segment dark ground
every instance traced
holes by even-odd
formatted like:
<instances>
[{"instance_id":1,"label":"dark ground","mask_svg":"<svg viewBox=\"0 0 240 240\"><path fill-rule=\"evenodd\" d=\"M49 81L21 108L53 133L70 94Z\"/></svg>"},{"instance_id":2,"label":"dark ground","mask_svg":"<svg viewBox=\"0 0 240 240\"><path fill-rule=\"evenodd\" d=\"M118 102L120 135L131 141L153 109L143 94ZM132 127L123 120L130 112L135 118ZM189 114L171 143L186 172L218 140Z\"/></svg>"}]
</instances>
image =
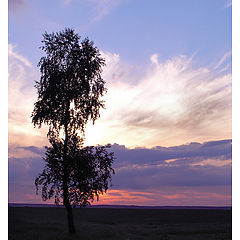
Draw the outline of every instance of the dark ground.
<instances>
[{"instance_id":1,"label":"dark ground","mask_svg":"<svg viewBox=\"0 0 240 240\"><path fill-rule=\"evenodd\" d=\"M177 239L182 240L225 240L232 239L231 229L232 227L232 210L202 209L113 209L107 208L103 209L99 208L75 209L73 211L76 229L77 231L77 236L72 238L68 236L66 213L65 208L48 208L26 207L9 207L9 230L8 234L10 240L46 240L81 239L86 240L91 239L95 239L99 240L104 239L118 240L144 239L173 240Z\"/></svg>"}]
</instances>

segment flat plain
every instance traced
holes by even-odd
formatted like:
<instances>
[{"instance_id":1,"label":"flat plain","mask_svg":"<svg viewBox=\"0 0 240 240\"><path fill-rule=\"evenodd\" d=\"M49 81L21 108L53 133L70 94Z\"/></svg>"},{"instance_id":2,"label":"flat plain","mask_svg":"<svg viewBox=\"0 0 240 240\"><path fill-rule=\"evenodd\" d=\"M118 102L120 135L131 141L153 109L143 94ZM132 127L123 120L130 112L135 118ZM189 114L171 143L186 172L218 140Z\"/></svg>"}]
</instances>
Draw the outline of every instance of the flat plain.
<instances>
[{"instance_id":1,"label":"flat plain","mask_svg":"<svg viewBox=\"0 0 240 240\"><path fill-rule=\"evenodd\" d=\"M71 238L68 234L66 210L64 208L34 207L9 207L8 218L8 232L9 240L74 240L81 239L85 240L94 239L100 240L104 239L119 240L131 240L135 239L144 240L148 239L153 240L228 240L232 239L232 211L224 209L147 209L90 208L82 209L79 208L73 209L74 218L77 235Z\"/></svg>"}]
</instances>

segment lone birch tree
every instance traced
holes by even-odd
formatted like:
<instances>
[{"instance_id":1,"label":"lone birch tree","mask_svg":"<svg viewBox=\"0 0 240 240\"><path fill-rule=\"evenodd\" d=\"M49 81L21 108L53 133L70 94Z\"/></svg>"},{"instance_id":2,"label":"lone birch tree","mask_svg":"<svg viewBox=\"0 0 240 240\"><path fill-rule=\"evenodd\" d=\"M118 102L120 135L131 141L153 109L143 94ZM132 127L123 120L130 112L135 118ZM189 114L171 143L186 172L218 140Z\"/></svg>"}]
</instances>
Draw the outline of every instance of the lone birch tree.
<instances>
[{"instance_id":1,"label":"lone birch tree","mask_svg":"<svg viewBox=\"0 0 240 240\"><path fill-rule=\"evenodd\" d=\"M36 81L36 87L38 95L31 117L34 125L40 128L43 124L48 125L49 129L47 135L50 143L50 147L46 147L46 151L44 159L46 164L41 174L36 178L35 182L37 194L40 186L43 200L54 198L56 204L63 204L67 211L69 234L75 234L75 229L73 221L72 208L77 205L85 206L91 203L95 197L98 199L99 195L107 191L114 170L112 166L114 155L107 150L111 145L92 147L83 147L85 127L88 121L94 122L100 117L99 110L104 107L104 101L100 99L106 92L105 83L101 76L102 68L105 64L104 60L101 56L98 48L94 46L94 43L87 38L80 42L80 36L71 29L67 28L63 31L49 34L45 32L43 35L43 46L40 48L47 54L41 58L38 65L41 73L40 81Z\"/></svg>"}]
</instances>

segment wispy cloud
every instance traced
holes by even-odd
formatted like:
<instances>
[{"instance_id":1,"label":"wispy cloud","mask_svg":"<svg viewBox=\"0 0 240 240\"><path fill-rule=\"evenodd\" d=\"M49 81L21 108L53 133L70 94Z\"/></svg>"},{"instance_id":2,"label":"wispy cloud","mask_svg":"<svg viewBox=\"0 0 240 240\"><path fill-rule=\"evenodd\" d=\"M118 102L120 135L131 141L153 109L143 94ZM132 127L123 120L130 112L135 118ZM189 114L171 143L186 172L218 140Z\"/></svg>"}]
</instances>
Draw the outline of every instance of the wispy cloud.
<instances>
[{"instance_id":1,"label":"wispy cloud","mask_svg":"<svg viewBox=\"0 0 240 240\"><path fill-rule=\"evenodd\" d=\"M67 6L73 4L77 2L90 7L89 9L89 13L91 17L89 22L88 25L90 25L95 22L100 21L102 18L110 13L125 0L113 0L115 1L109 0L76 0L75 2L71 0L63 0L63 3Z\"/></svg>"},{"instance_id":2,"label":"wispy cloud","mask_svg":"<svg viewBox=\"0 0 240 240\"><path fill-rule=\"evenodd\" d=\"M108 0L90 0L90 2L94 4L95 7L94 8L95 15L92 19L92 22L95 22L100 20L105 16L115 9L122 1L123 0L114 0L116 1Z\"/></svg>"},{"instance_id":3,"label":"wispy cloud","mask_svg":"<svg viewBox=\"0 0 240 240\"><path fill-rule=\"evenodd\" d=\"M192 68L192 59L185 56L179 56L160 63L156 54L152 55L150 64L141 68L124 64L118 54L102 53L108 66L104 69L103 76L107 83L108 91L106 98L106 110L101 110L101 118L92 126L87 128L86 137L86 144L91 145L117 142L129 146L143 146L170 145L193 141L203 141L227 138L231 138L231 74L228 70L222 71L225 67L225 60L231 53L226 53L216 65L220 65L217 69L203 68ZM17 48L9 43L9 140L19 142L23 137L27 141L41 142L46 141L45 133L46 129L33 129L30 117L36 97L34 86L34 80L39 80L39 74L28 59L17 52Z\"/></svg>"},{"instance_id":4,"label":"wispy cloud","mask_svg":"<svg viewBox=\"0 0 240 240\"><path fill-rule=\"evenodd\" d=\"M231 57L232 53L232 51L228 51L228 52L224 54L224 55L219 61L215 67L215 69L219 68L226 60L227 59L230 57Z\"/></svg>"},{"instance_id":5,"label":"wispy cloud","mask_svg":"<svg viewBox=\"0 0 240 240\"><path fill-rule=\"evenodd\" d=\"M30 61L21 55L17 53L18 52L14 49L17 47L11 44L9 44L8 47L8 54L10 59L14 59L20 61L20 63L22 63L27 67L32 67L32 65Z\"/></svg>"},{"instance_id":6,"label":"wispy cloud","mask_svg":"<svg viewBox=\"0 0 240 240\"><path fill-rule=\"evenodd\" d=\"M88 144L97 144L94 140L95 135L99 136L97 140L102 143L115 142L129 146L147 146L180 144L185 142L194 141L204 141L231 137L231 74L230 69L223 69L226 67L224 61L230 54L230 52L225 54L217 64L219 68L199 67L193 67L193 63L194 59L183 56L177 56L164 62L159 62L157 54L154 54L150 57L151 63L140 70L136 67L132 66L126 66L122 63L119 55L107 53L103 54L107 61L107 66L103 74L104 78L108 84L108 92L106 96L106 110L102 111L101 118L96 123L94 127L89 127L87 134L87 138ZM94 134L101 130L101 134Z\"/></svg>"},{"instance_id":7,"label":"wispy cloud","mask_svg":"<svg viewBox=\"0 0 240 240\"><path fill-rule=\"evenodd\" d=\"M9 116L8 120L9 134L9 143L13 143L18 144L19 142L24 143L28 143L38 144L42 145L45 138L43 134L44 130L34 129L30 118L31 113L33 109L33 105L36 98L36 93L34 87L34 81L39 79L39 74L36 69L34 69L30 61L19 53L16 51L17 47L9 43L8 58L8 112Z\"/></svg>"}]
</instances>

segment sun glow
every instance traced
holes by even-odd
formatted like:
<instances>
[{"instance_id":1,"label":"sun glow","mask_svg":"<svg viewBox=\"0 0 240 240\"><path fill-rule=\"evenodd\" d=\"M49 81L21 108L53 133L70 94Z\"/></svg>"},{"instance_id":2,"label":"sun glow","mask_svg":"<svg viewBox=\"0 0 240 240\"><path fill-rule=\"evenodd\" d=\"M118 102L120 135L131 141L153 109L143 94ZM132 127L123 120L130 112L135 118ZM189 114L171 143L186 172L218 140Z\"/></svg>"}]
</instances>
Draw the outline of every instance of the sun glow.
<instances>
[{"instance_id":1,"label":"sun glow","mask_svg":"<svg viewBox=\"0 0 240 240\"><path fill-rule=\"evenodd\" d=\"M87 146L93 145L102 144L102 140L106 134L106 128L104 124L100 124L96 123L94 125L90 122L89 122L86 127L85 132L85 138L84 145Z\"/></svg>"}]
</instances>

